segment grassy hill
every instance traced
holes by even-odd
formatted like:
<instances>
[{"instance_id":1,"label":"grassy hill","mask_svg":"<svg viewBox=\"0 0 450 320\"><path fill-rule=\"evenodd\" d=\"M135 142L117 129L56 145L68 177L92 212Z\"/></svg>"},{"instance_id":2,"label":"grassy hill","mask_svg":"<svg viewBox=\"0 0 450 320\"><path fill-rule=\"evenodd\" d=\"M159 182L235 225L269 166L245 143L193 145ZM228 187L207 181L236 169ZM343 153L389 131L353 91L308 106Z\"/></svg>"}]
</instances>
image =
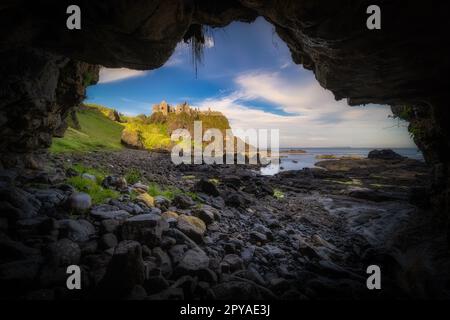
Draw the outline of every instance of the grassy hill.
<instances>
[{"instance_id":1,"label":"grassy hill","mask_svg":"<svg viewBox=\"0 0 450 320\"><path fill-rule=\"evenodd\" d=\"M69 119L69 126L63 138L55 138L50 150L55 153L66 152L81 152L101 150L119 150L125 147L120 141L126 136L139 142L135 145L146 149L169 149L173 143L170 138L171 133L176 129L181 128L187 129L193 134L193 122L200 119L203 123L203 132L210 128L218 128L224 133L226 129L230 128L227 118L221 115L212 115L200 114L194 115L184 114L171 114L167 116L157 113L152 114L151 116L141 115L134 117L119 115L117 111L103 106L91 104L83 105L76 113L78 125Z\"/></svg>"},{"instance_id":2,"label":"grassy hill","mask_svg":"<svg viewBox=\"0 0 450 320\"><path fill-rule=\"evenodd\" d=\"M70 120L69 122L69 126L63 138L54 138L50 150L55 153L64 152L82 152L100 150L118 150L122 148L121 140L121 134L124 127L123 124L110 120L101 110L94 107L84 108L84 107L76 112L79 124L79 130Z\"/></svg>"}]
</instances>

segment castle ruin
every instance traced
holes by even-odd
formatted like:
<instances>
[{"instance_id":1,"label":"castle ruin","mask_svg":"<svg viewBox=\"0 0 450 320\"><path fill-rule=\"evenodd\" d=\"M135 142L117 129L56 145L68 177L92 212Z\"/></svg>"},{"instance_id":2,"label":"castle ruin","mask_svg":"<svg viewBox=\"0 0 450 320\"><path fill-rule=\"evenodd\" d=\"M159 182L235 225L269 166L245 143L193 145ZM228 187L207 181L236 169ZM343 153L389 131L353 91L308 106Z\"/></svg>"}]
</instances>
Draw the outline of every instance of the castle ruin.
<instances>
[{"instance_id":1,"label":"castle ruin","mask_svg":"<svg viewBox=\"0 0 450 320\"><path fill-rule=\"evenodd\" d=\"M222 113L221 112L213 111L209 107L207 111L200 111L199 108L191 108L187 102L181 103L174 107L170 105L165 101L164 100L159 104L157 104L153 105L152 110L153 113L160 112L164 115L166 116L170 114L170 113L179 114L185 113L191 115L201 114L204 115L222 115Z\"/></svg>"}]
</instances>

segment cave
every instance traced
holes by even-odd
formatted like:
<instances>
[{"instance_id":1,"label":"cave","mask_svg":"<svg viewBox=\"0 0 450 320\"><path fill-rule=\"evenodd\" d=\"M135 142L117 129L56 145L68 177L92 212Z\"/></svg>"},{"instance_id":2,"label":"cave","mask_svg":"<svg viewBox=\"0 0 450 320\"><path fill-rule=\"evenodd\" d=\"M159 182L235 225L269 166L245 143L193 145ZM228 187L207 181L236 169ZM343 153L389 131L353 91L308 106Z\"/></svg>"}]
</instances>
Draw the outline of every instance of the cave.
<instances>
[{"instance_id":1,"label":"cave","mask_svg":"<svg viewBox=\"0 0 450 320\"><path fill-rule=\"evenodd\" d=\"M100 66L141 70L156 69L164 65L171 56L180 41L192 39L202 43L204 28L221 28L235 21L250 22L261 16L274 26L276 33L288 46L294 63L312 72L320 85L334 94L336 100L346 99L351 106L373 103L389 105L395 115L409 122L409 130L433 172L427 190L433 210L433 220L449 235L450 136L448 129L450 114L447 109L448 88L444 80L450 68L449 49L444 45L450 22L447 18L448 3L440 1L413 1L406 6L399 1L380 0L376 1L357 0L335 1L302 0L270 1L254 0L210 1L206 0L100 1L61 1L47 0L36 3L22 1L10 1L0 5L0 39L2 60L0 86L1 161L0 168L6 172L36 169L46 165L42 160L54 137L62 137L67 127L67 120L74 108L85 99L86 87L97 83ZM366 27L367 7L375 3L382 9L382 29L370 30ZM81 9L81 29L68 30L66 26L67 6L77 4ZM11 174L5 174L1 183L11 183Z\"/></svg>"}]
</instances>

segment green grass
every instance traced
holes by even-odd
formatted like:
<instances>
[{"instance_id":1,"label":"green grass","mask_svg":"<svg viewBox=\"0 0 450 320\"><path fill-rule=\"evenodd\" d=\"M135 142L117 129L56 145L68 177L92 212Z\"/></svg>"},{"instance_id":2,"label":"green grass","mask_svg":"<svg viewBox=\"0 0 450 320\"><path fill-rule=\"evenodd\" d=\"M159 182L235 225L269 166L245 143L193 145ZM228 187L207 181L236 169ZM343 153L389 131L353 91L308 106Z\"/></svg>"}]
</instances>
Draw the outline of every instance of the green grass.
<instances>
[{"instance_id":1,"label":"green grass","mask_svg":"<svg viewBox=\"0 0 450 320\"><path fill-rule=\"evenodd\" d=\"M94 168L90 167L86 167L80 164L75 164L70 167L73 169L80 175L84 173L90 174L96 177L97 183L101 184L105 177L109 175L109 174L106 170L102 169Z\"/></svg>"},{"instance_id":2,"label":"green grass","mask_svg":"<svg viewBox=\"0 0 450 320\"><path fill-rule=\"evenodd\" d=\"M165 149L169 148L172 143L167 131L167 126L164 124L148 124L138 118L134 118L134 119L125 124L125 130L130 131L135 131L139 132L142 140L142 142L145 148L150 150L160 148Z\"/></svg>"},{"instance_id":3,"label":"green grass","mask_svg":"<svg viewBox=\"0 0 450 320\"><path fill-rule=\"evenodd\" d=\"M102 150L118 150L124 148L121 144L121 133L123 129L122 125L109 119L100 111L90 108L92 109L83 109L77 112L77 116L81 127L80 131L71 127L68 128L63 138L54 138L50 151L55 153L70 152L82 152Z\"/></svg>"},{"instance_id":4,"label":"green grass","mask_svg":"<svg viewBox=\"0 0 450 320\"><path fill-rule=\"evenodd\" d=\"M278 189L274 189L274 191L273 196L278 200L280 200L284 198L285 197L284 193L280 190Z\"/></svg>"},{"instance_id":5,"label":"green grass","mask_svg":"<svg viewBox=\"0 0 450 320\"><path fill-rule=\"evenodd\" d=\"M173 200L176 195L182 195L182 194L186 195L190 197L195 201L199 201L197 194L193 192L185 192L182 190L175 187L166 187L162 188L162 187L155 183L151 183L149 186L148 194L154 197L158 196L162 196L170 200Z\"/></svg>"},{"instance_id":6,"label":"green grass","mask_svg":"<svg viewBox=\"0 0 450 320\"><path fill-rule=\"evenodd\" d=\"M124 176L128 184L134 184L138 182L142 179L142 175L140 171L138 169L132 168L127 171Z\"/></svg>"},{"instance_id":7,"label":"green grass","mask_svg":"<svg viewBox=\"0 0 450 320\"><path fill-rule=\"evenodd\" d=\"M91 180L83 178L80 176L76 176L68 179L66 182L73 186L76 190L80 192L84 192L90 195L92 199L93 204L99 204L103 203L108 199L114 199L119 197L119 192L112 190L103 188L97 183Z\"/></svg>"}]
</instances>

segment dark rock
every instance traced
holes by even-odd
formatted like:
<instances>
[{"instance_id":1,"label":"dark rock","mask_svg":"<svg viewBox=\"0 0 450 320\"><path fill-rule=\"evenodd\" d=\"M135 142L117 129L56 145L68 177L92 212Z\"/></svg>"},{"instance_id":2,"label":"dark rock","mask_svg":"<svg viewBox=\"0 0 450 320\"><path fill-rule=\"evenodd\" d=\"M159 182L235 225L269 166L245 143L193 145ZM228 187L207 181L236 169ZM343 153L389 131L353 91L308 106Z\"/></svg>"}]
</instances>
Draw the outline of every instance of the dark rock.
<instances>
[{"instance_id":1,"label":"dark rock","mask_svg":"<svg viewBox=\"0 0 450 320\"><path fill-rule=\"evenodd\" d=\"M105 233L100 239L99 243L101 248L106 249L114 248L117 245L118 241L115 235L111 233Z\"/></svg>"},{"instance_id":2,"label":"dark rock","mask_svg":"<svg viewBox=\"0 0 450 320\"><path fill-rule=\"evenodd\" d=\"M172 201L172 205L182 209L187 209L195 205L195 202L189 196L182 194L178 195L176 195Z\"/></svg>"},{"instance_id":3,"label":"dark rock","mask_svg":"<svg viewBox=\"0 0 450 320\"><path fill-rule=\"evenodd\" d=\"M101 232L104 233L115 233L120 225L120 223L118 220L112 219L105 219L107 220L102 220L100 225L101 227Z\"/></svg>"},{"instance_id":4,"label":"dark rock","mask_svg":"<svg viewBox=\"0 0 450 320\"><path fill-rule=\"evenodd\" d=\"M168 254L159 247L157 247L152 250L152 255L155 257L160 268L163 276L167 278L169 278L172 273L172 264Z\"/></svg>"},{"instance_id":5,"label":"dark rock","mask_svg":"<svg viewBox=\"0 0 450 320\"><path fill-rule=\"evenodd\" d=\"M405 158L402 156L390 149L384 149L382 150L373 150L369 152L368 157L370 159L390 160L401 160Z\"/></svg>"},{"instance_id":6,"label":"dark rock","mask_svg":"<svg viewBox=\"0 0 450 320\"><path fill-rule=\"evenodd\" d=\"M42 204L34 196L28 193L21 189L9 186L0 187L0 211L2 212L2 216L12 220L25 219L31 218L36 215L40 208Z\"/></svg>"},{"instance_id":7,"label":"dark rock","mask_svg":"<svg viewBox=\"0 0 450 320\"><path fill-rule=\"evenodd\" d=\"M116 247L113 255L108 267L104 278L101 284L106 288L117 290L121 292L132 290L137 285L143 285L145 278L145 270L144 263L142 259L142 253L140 244L135 241L126 240L119 243Z\"/></svg>"},{"instance_id":8,"label":"dark rock","mask_svg":"<svg viewBox=\"0 0 450 320\"><path fill-rule=\"evenodd\" d=\"M211 298L219 300L263 300L264 296L256 285L249 283L251 282L237 281L229 281L217 285L211 288L212 297Z\"/></svg>"},{"instance_id":9,"label":"dark rock","mask_svg":"<svg viewBox=\"0 0 450 320\"><path fill-rule=\"evenodd\" d=\"M135 285L137 286L134 286L130 293L126 295L125 300L140 301L144 300L147 296L147 293L144 287L140 285Z\"/></svg>"},{"instance_id":10,"label":"dark rock","mask_svg":"<svg viewBox=\"0 0 450 320\"><path fill-rule=\"evenodd\" d=\"M234 254L227 254L223 259L221 263L221 269L223 273L232 273L236 271L241 270L244 268L243 261L238 255Z\"/></svg>"},{"instance_id":11,"label":"dark rock","mask_svg":"<svg viewBox=\"0 0 450 320\"><path fill-rule=\"evenodd\" d=\"M155 206L160 209L165 211L166 209L167 211L170 205L170 201L166 198L162 196L156 196L154 199Z\"/></svg>"},{"instance_id":12,"label":"dark rock","mask_svg":"<svg viewBox=\"0 0 450 320\"><path fill-rule=\"evenodd\" d=\"M181 215L177 221L177 228L181 231L187 236L193 240L197 243L201 243L203 240L203 236L206 230L206 226L204 222L198 218L193 216Z\"/></svg>"},{"instance_id":13,"label":"dark rock","mask_svg":"<svg viewBox=\"0 0 450 320\"><path fill-rule=\"evenodd\" d=\"M153 214L144 214L142 215L135 216L126 220L121 227L121 231L122 239L131 240L135 240L145 244L150 247L154 247L160 244L162 232L168 228L168 224L163 217Z\"/></svg>"},{"instance_id":14,"label":"dark rock","mask_svg":"<svg viewBox=\"0 0 450 320\"><path fill-rule=\"evenodd\" d=\"M208 268L209 262L209 258L204 251L199 248L194 248L186 251L183 257L177 266L175 270L176 274L194 274L200 270Z\"/></svg>"},{"instance_id":15,"label":"dark rock","mask_svg":"<svg viewBox=\"0 0 450 320\"><path fill-rule=\"evenodd\" d=\"M219 214L217 210L207 205L203 205L201 208L195 209L193 211L193 215L199 218L207 225L212 224L219 216Z\"/></svg>"},{"instance_id":16,"label":"dark rock","mask_svg":"<svg viewBox=\"0 0 450 320\"><path fill-rule=\"evenodd\" d=\"M126 189L127 187L127 182L125 179L125 178L117 176L109 176L105 177L101 184L104 188L115 189L121 191Z\"/></svg>"},{"instance_id":17,"label":"dark rock","mask_svg":"<svg viewBox=\"0 0 450 320\"><path fill-rule=\"evenodd\" d=\"M184 257L185 253L188 249L188 246L183 244L177 244L175 245L169 249L169 255L171 256L172 260L175 265L179 263L182 259Z\"/></svg>"},{"instance_id":18,"label":"dark rock","mask_svg":"<svg viewBox=\"0 0 450 320\"><path fill-rule=\"evenodd\" d=\"M151 295L146 299L151 300L183 300L184 298L183 288L169 288L157 294Z\"/></svg>"},{"instance_id":19,"label":"dark rock","mask_svg":"<svg viewBox=\"0 0 450 320\"><path fill-rule=\"evenodd\" d=\"M256 231L252 231L250 234L250 240L254 243L258 244L263 244L267 242L267 236L261 233Z\"/></svg>"},{"instance_id":20,"label":"dark rock","mask_svg":"<svg viewBox=\"0 0 450 320\"><path fill-rule=\"evenodd\" d=\"M144 283L144 287L148 293L149 294L151 295L160 292L169 288L169 283L163 276L159 275L157 276L151 276L146 279Z\"/></svg>"},{"instance_id":21,"label":"dark rock","mask_svg":"<svg viewBox=\"0 0 450 320\"><path fill-rule=\"evenodd\" d=\"M24 259L29 258L32 256L36 256L40 254L40 250L33 248L27 246L20 242L15 241L9 240L0 240L0 250L1 254L0 261L1 263Z\"/></svg>"},{"instance_id":22,"label":"dark rock","mask_svg":"<svg viewBox=\"0 0 450 320\"><path fill-rule=\"evenodd\" d=\"M203 178L197 182L194 186L194 190L200 192L210 195L215 197L220 195L220 194L215 184L210 181L207 180Z\"/></svg>"},{"instance_id":23,"label":"dark rock","mask_svg":"<svg viewBox=\"0 0 450 320\"><path fill-rule=\"evenodd\" d=\"M94 236L96 232L95 228L89 221L82 219L78 220L66 219L59 221L61 235L68 238L73 241L78 242L82 242L90 240Z\"/></svg>"},{"instance_id":24,"label":"dark rock","mask_svg":"<svg viewBox=\"0 0 450 320\"><path fill-rule=\"evenodd\" d=\"M110 211L112 210L107 210L107 208L98 206L92 209L90 215L94 218L98 220L103 220L110 219L117 220L121 221L131 217L131 214L123 210L116 210Z\"/></svg>"},{"instance_id":25,"label":"dark rock","mask_svg":"<svg viewBox=\"0 0 450 320\"><path fill-rule=\"evenodd\" d=\"M78 265L81 257L81 252L80 248L78 244L68 239L62 239L58 241L49 245L47 248L48 257L52 264L56 266L66 267L70 265Z\"/></svg>"},{"instance_id":26,"label":"dark rock","mask_svg":"<svg viewBox=\"0 0 450 320\"><path fill-rule=\"evenodd\" d=\"M69 208L79 213L83 213L89 209L92 205L92 201L90 196L88 194L80 192L76 192L78 193L73 193L68 199L68 204Z\"/></svg>"}]
</instances>

